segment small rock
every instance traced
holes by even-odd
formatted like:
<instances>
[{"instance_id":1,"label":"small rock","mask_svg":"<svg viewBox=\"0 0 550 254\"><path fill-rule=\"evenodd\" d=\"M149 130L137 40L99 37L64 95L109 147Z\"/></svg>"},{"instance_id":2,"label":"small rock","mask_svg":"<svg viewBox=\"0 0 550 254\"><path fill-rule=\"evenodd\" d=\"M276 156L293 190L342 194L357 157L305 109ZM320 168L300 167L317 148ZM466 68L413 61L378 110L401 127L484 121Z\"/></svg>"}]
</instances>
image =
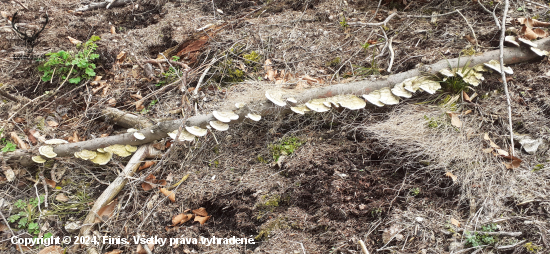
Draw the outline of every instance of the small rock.
<instances>
[{"instance_id":1,"label":"small rock","mask_svg":"<svg viewBox=\"0 0 550 254\"><path fill-rule=\"evenodd\" d=\"M530 154L535 154L539 146L543 143L542 139L535 139L531 138L529 135L523 135L519 134L513 137L522 145L522 146L525 151Z\"/></svg>"},{"instance_id":2,"label":"small rock","mask_svg":"<svg viewBox=\"0 0 550 254\"><path fill-rule=\"evenodd\" d=\"M81 227L81 222L79 221L75 221L77 222L71 222L65 225L65 230L70 233L74 233L80 229Z\"/></svg>"},{"instance_id":3,"label":"small rock","mask_svg":"<svg viewBox=\"0 0 550 254\"><path fill-rule=\"evenodd\" d=\"M420 223L421 222L423 222L424 218L420 217L416 217L415 220Z\"/></svg>"}]
</instances>

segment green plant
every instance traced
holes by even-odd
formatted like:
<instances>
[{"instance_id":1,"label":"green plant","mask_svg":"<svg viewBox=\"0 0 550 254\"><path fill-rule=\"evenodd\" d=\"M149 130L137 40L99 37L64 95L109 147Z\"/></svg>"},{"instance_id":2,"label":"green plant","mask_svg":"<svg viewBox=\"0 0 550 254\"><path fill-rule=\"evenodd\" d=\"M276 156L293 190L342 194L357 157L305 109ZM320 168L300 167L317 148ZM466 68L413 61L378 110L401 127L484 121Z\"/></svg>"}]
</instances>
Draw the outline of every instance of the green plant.
<instances>
[{"instance_id":1,"label":"green plant","mask_svg":"<svg viewBox=\"0 0 550 254\"><path fill-rule=\"evenodd\" d=\"M158 100L152 100L147 107L142 109L140 113L143 114L147 114L153 106L155 106L158 102Z\"/></svg>"},{"instance_id":2,"label":"green plant","mask_svg":"<svg viewBox=\"0 0 550 254\"><path fill-rule=\"evenodd\" d=\"M542 247L532 243L533 242L529 242L525 244L524 245L524 246L529 253L536 253L544 248Z\"/></svg>"},{"instance_id":3,"label":"green plant","mask_svg":"<svg viewBox=\"0 0 550 254\"><path fill-rule=\"evenodd\" d=\"M348 28L349 26L349 25L346 20L345 16L342 13L342 19L339 23L340 25L344 30Z\"/></svg>"},{"instance_id":4,"label":"green plant","mask_svg":"<svg viewBox=\"0 0 550 254\"><path fill-rule=\"evenodd\" d=\"M261 55L259 54L255 51L252 51L248 54L244 54L243 57L245 60L245 64L248 65L257 65L262 63L260 63L261 59Z\"/></svg>"},{"instance_id":5,"label":"green plant","mask_svg":"<svg viewBox=\"0 0 550 254\"><path fill-rule=\"evenodd\" d=\"M285 155L289 155L291 154L298 148L303 144L301 140L295 137L287 137L282 140L279 144L273 144L269 147L272 154L273 158L274 161L278 161L279 157Z\"/></svg>"},{"instance_id":6,"label":"green plant","mask_svg":"<svg viewBox=\"0 0 550 254\"><path fill-rule=\"evenodd\" d=\"M17 200L14 205L18 213L12 215L7 219L11 223L17 222L16 227L20 229L27 229L28 232L36 237L40 232L39 224L35 221L39 218L39 212L38 207L44 200L44 196L39 196L39 198L32 198L27 201Z\"/></svg>"},{"instance_id":7,"label":"green plant","mask_svg":"<svg viewBox=\"0 0 550 254\"><path fill-rule=\"evenodd\" d=\"M178 56L173 56L171 57L172 61L177 61L181 58Z\"/></svg>"},{"instance_id":8,"label":"green plant","mask_svg":"<svg viewBox=\"0 0 550 254\"><path fill-rule=\"evenodd\" d=\"M96 66L92 61L99 58L99 54L92 54L99 47L93 42L100 40L100 37L96 36L92 36L87 42L78 44L77 47L81 49L76 53L72 52L61 51L53 53L47 53L48 60L44 64L38 67L39 71L43 72L42 79L43 82L52 81L57 78L61 78L59 81L68 79L69 83L77 84L84 80L90 79L92 77L96 76L95 70Z\"/></svg>"},{"instance_id":9,"label":"green plant","mask_svg":"<svg viewBox=\"0 0 550 254\"><path fill-rule=\"evenodd\" d=\"M535 172L540 170L544 168L544 164L538 164L536 165L535 165L532 171Z\"/></svg>"},{"instance_id":10,"label":"green plant","mask_svg":"<svg viewBox=\"0 0 550 254\"><path fill-rule=\"evenodd\" d=\"M410 195L413 196L417 196L419 195L421 191L419 187L413 187L415 188L411 188L409 191Z\"/></svg>"},{"instance_id":11,"label":"green plant","mask_svg":"<svg viewBox=\"0 0 550 254\"><path fill-rule=\"evenodd\" d=\"M181 76L183 75L183 72L173 67L169 67L168 71L162 73L162 78L155 86L159 87L164 85L168 83L171 83L175 81Z\"/></svg>"},{"instance_id":12,"label":"green plant","mask_svg":"<svg viewBox=\"0 0 550 254\"><path fill-rule=\"evenodd\" d=\"M465 232L466 241L466 244L472 247L475 247L483 245L493 245L498 242L498 237L490 235L484 234L482 233L485 232L495 232L498 228L497 224L492 223L484 226L482 226L481 233L476 231L473 235L471 232Z\"/></svg>"},{"instance_id":13,"label":"green plant","mask_svg":"<svg viewBox=\"0 0 550 254\"><path fill-rule=\"evenodd\" d=\"M356 68L355 73L360 76L376 75L380 74L380 71L376 61L374 57L376 48L374 46L372 49L372 59L370 65L370 67L356 66L357 65L353 66ZM361 45L367 54L369 49L371 45L367 41L367 43Z\"/></svg>"}]
</instances>

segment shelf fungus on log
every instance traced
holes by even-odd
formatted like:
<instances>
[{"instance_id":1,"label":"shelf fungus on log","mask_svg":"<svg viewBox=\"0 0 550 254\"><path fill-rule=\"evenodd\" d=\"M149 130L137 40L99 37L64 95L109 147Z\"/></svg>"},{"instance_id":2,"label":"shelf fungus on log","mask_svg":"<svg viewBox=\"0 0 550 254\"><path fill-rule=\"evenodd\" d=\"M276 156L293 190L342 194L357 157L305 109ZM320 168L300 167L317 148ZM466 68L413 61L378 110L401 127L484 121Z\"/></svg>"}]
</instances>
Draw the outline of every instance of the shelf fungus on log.
<instances>
[{"instance_id":1,"label":"shelf fungus on log","mask_svg":"<svg viewBox=\"0 0 550 254\"><path fill-rule=\"evenodd\" d=\"M212 113L213 115L218 121L226 123L230 122L232 120L238 120L239 116L232 111L213 111Z\"/></svg>"},{"instance_id":2,"label":"shelf fungus on log","mask_svg":"<svg viewBox=\"0 0 550 254\"><path fill-rule=\"evenodd\" d=\"M395 105L399 103L400 99L392 93L389 87L385 87L385 88L380 89L380 97L379 101L384 104L387 105Z\"/></svg>"},{"instance_id":3,"label":"shelf fungus on log","mask_svg":"<svg viewBox=\"0 0 550 254\"><path fill-rule=\"evenodd\" d=\"M97 155L97 152L88 150L82 150L78 152L73 153L76 158L79 158L85 160L90 160L94 159Z\"/></svg>"},{"instance_id":4,"label":"shelf fungus on log","mask_svg":"<svg viewBox=\"0 0 550 254\"><path fill-rule=\"evenodd\" d=\"M190 126L192 127L185 126L185 129L191 134L195 136L201 137L206 135L207 133L207 129L204 129L197 126Z\"/></svg>"},{"instance_id":5,"label":"shelf fungus on log","mask_svg":"<svg viewBox=\"0 0 550 254\"><path fill-rule=\"evenodd\" d=\"M543 56L548 56L549 54L549 52L548 51L539 49L534 47L530 47L531 51L538 55L538 56L545 57Z\"/></svg>"},{"instance_id":6,"label":"shelf fungus on log","mask_svg":"<svg viewBox=\"0 0 550 254\"><path fill-rule=\"evenodd\" d=\"M317 112L326 112L330 110L330 108L326 106L325 101L326 103L326 99L313 99L304 104L311 110Z\"/></svg>"},{"instance_id":7,"label":"shelf fungus on log","mask_svg":"<svg viewBox=\"0 0 550 254\"><path fill-rule=\"evenodd\" d=\"M498 72L499 73L501 73L500 64L500 62L496 60L491 60L488 62L483 64L487 67ZM504 72L511 75L513 74L513 70L510 67L504 66Z\"/></svg>"},{"instance_id":8,"label":"shelf fungus on log","mask_svg":"<svg viewBox=\"0 0 550 254\"><path fill-rule=\"evenodd\" d=\"M180 135L178 139L180 141L193 141L195 140L195 136L190 133L189 132L185 130L181 130ZM177 129L173 131L169 133L168 132L168 136L173 139L176 140L176 136L178 131Z\"/></svg>"},{"instance_id":9,"label":"shelf fungus on log","mask_svg":"<svg viewBox=\"0 0 550 254\"><path fill-rule=\"evenodd\" d=\"M404 88L405 82L403 82L394 86L391 90L392 93L396 96L407 98L411 98L412 96L412 92L409 91ZM409 81L410 85L411 89L413 89L412 86L412 81Z\"/></svg>"},{"instance_id":10,"label":"shelf fungus on log","mask_svg":"<svg viewBox=\"0 0 550 254\"><path fill-rule=\"evenodd\" d=\"M385 104L384 105L381 101L380 103L381 94L379 90L374 90L376 91L373 91L367 95L363 95L364 100L365 99L372 104L373 104L379 107L383 107Z\"/></svg>"},{"instance_id":11,"label":"shelf fungus on log","mask_svg":"<svg viewBox=\"0 0 550 254\"><path fill-rule=\"evenodd\" d=\"M210 121L209 123L211 127L215 129L215 130L222 131L227 131L229 129L229 125L223 122L219 121Z\"/></svg>"},{"instance_id":12,"label":"shelf fungus on log","mask_svg":"<svg viewBox=\"0 0 550 254\"><path fill-rule=\"evenodd\" d=\"M331 103L336 103L340 105L342 107L346 108L350 110L356 110L364 108L366 106L366 102L362 99L354 95L336 95L338 96L331 97L330 100Z\"/></svg>"},{"instance_id":13,"label":"shelf fungus on log","mask_svg":"<svg viewBox=\"0 0 550 254\"><path fill-rule=\"evenodd\" d=\"M308 112L311 110L305 105L299 105L295 107L291 107L291 110L296 113L299 114L304 115L306 111L307 112Z\"/></svg>"},{"instance_id":14,"label":"shelf fungus on log","mask_svg":"<svg viewBox=\"0 0 550 254\"><path fill-rule=\"evenodd\" d=\"M518 42L516 41L516 37L514 36L505 36L505 42L509 43L510 44L516 46L514 47L518 47L520 46Z\"/></svg>"},{"instance_id":15,"label":"shelf fungus on log","mask_svg":"<svg viewBox=\"0 0 550 254\"><path fill-rule=\"evenodd\" d=\"M116 144L104 148L105 153L106 152L115 154L121 157L127 157L131 155L132 153L128 151L127 150L125 145Z\"/></svg>"},{"instance_id":16,"label":"shelf fungus on log","mask_svg":"<svg viewBox=\"0 0 550 254\"><path fill-rule=\"evenodd\" d=\"M51 140L47 140L43 143L47 144L52 145L64 144L68 144L69 142L65 140L61 139L49 139Z\"/></svg>"},{"instance_id":17,"label":"shelf fungus on log","mask_svg":"<svg viewBox=\"0 0 550 254\"><path fill-rule=\"evenodd\" d=\"M45 163L46 161L42 156L38 155L39 156L33 156L31 157L32 161L36 162L37 163Z\"/></svg>"},{"instance_id":18,"label":"shelf fungus on log","mask_svg":"<svg viewBox=\"0 0 550 254\"><path fill-rule=\"evenodd\" d=\"M434 94L436 91L441 89L441 86L439 82L427 79L425 79L420 83L419 84L419 88L426 92L431 93L429 94Z\"/></svg>"},{"instance_id":19,"label":"shelf fungus on log","mask_svg":"<svg viewBox=\"0 0 550 254\"><path fill-rule=\"evenodd\" d=\"M266 91L265 94L266 98L275 104L282 107L286 106L286 101L282 98L284 94L283 92L275 90L268 90L270 91Z\"/></svg>"},{"instance_id":20,"label":"shelf fungus on log","mask_svg":"<svg viewBox=\"0 0 550 254\"><path fill-rule=\"evenodd\" d=\"M103 152L105 153L98 152L96 157L90 160L94 163L100 165L105 165L111 160L113 153L107 152Z\"/></svg>"},{"instance_id":21,"label":"shelf fungus on log","mask_svg":"<svg viewBox=\"0 0 550 254\"><path fill-rule=\"evenodd\" d=\"M39 148L39 152L41 156L42 155L48 158L53 158L57 156L57 154L53 151L53 147L49 146L42 146Z\"/></svg>"},{"instance_id":22,"label":"shelf fungus on log","mask_svg":"<svg viewBox=\"0 0 550 254\"><path fill-rule=\"evenodd\" d=\"M527 39L522 38L518 38L518 40L524 44L525 44L530 47L537 47L539 46L535 43Z\"/></svg>"},{"instance_id":23,"label":"shelf fungus on log","mask_svg":"<svg viewBox=\"0 0 550 254\"><path fill-rule=\"evenodd\" d=\"M254 114L250 113L246 115L246 118L253 120L251 121L256 121L256 122L261 120L261 115L257 114Z\"/></svg>"},{"instance_id":24,"label":"shelf fungus on log","mask_svg":"<svg viewBox=\"0 0 550 254\"><path fill-rule=\"evenodd\" d=\"M134 132L133 135L136 139L141 140L145 139L145 135L142 133L138 132Z\"/></svg>"}]
</instances>

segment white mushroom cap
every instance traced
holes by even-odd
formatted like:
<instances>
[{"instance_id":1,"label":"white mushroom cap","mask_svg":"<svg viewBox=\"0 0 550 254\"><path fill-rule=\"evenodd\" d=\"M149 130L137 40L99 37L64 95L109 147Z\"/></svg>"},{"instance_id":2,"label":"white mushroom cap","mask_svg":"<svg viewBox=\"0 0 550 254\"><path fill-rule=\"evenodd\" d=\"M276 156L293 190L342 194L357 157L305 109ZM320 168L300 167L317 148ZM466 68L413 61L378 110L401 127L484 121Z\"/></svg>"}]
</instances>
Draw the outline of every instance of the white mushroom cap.
<instances>
[{"instance_id":1,"label":"white mushroom cap","mask_svg":"<svg viewBox=\"0 0 550 254\"><path fill-rule=\"evenodd\" d=\"M93 151L85 150L81 150L83 151L75 152L74 155L75 157L80 158L84 160L89 160L93 159L97 156L97 152Z\"/></svg>"},{"instance_id":2,"label":"white mushroom cap","mask_svg":"<svg viewBox=\"0 0 550 254\"><path fill-rule=\"evenodd\" d=\"M297 103L298 102L295 98L291 97L289 97L288 99L287 97L287 101L288 101L292 103Z\"/></svg>"},{"instance_id":3,"label":"white mushroom cap","mask_svg":"<svg viewBox=\"0 0 550 254\"><path fill-rule=\"evenodd\" d=\"M226 123L231 121L232 120L236 120L240 117L232 111L225 111L221 112L217 111L213 111L213 116L219 121L224 122Z\"/></svg>"},{"instance_id":4,"label":"white mushroom cap","mask_svg":"<svg viewBox=\"0 0 550 254\"><path fill-rule=\"evenodd\" d=\"M393 95L390 89L391 88L386 87L379 90L380 92L380 102L386 105L394 105L399 103L399 97Z\"/></svg>"},{"instance_id":5,"label":"white mushroom cap","mask_svg":"<svg viewBox=\"0 0 550 254\"><path fill-rule=\"evenodd\" d=\"M134 132L133 136L137 139L140 140L141 140L145 139L145 135L139 132Z\"/></svg>"},{"instance_id":6,"label":"white mushroom cap","mask_svg":"<svg viewBox=\"0 0 550 254\"><path fill-rule=\"evenodd\" d=\"M434 94L437 90L441 89L441 86L439 82L427 79L424 79L419 85L420 89L431 94Z\"/></svg>"},{"instance_id":7,"label":"white mushroom cap","mask_svg":"<svg viewBox=\"0 0 550 254\"><path fill-rule=\"evenodd\" d=\"M203 129L197 126L190 126L192 127L185 126L185 129L191 134L195 136L201 137L206 135L207 134L207 130L205 129Z\"/></svg>"},{"instance_id":8,"label":"white mushroom cap","mask_svg":"<svg viewBox=\"0 0 550 254\"><path fill-rule=\"evenodd\" d=\"M130 155L131 155L131 153L127 151L125 145L122 145L116 144L104 148L104 151L115 154L121 157L126 157Z\"/></svg>"},{"instance_id":9,"label":"white mushroom cap","mask_svg":"<svg viewBox=\"0 0 550 254\"><path fill-rule=\"evenodd\" d=\"M323 103L327 101L324 99L315 99L311 100L304 104L313 111L318 112L325 112L330 110L330 108L326 107L327 106Z\"/></svg>"},{"instance_id":10,"label":"white mushroom cap","mask_svg":"<svg viewBox=\"0 0 550 254\"><path fill-rule=\"evenodd\" d=\"M98 151L96 152L105 153L104 149L102 148L97 148L96 150Z\"/></svg>"},{"instance_id":11,"label":"white mushroom cap","mask_svg":"<svg viewBox=\"0 0 550 254\"><path fill-rule=\"evenodd\" d=\"M478 64L474 66L473 69L474 70L477 72L487 72L488 70L488 68L483 64Z\"/></svg>"},{"instance_id":12,"label":"white mushroom cap","mask_svg":"<svg viewBox=\"0 0 550 254\"><path fill-rule=\"evenodd\" d=\"M229 125L220 121L210 121L209 123L211 127L219 131L225 131L229 129Z\"/></svg>"},{"instance_id":13,"label":"white mushroom cap","mask_svg":"<svg viewBox=\"0 0 550 254\"><path fill-rule=\"evenodd\" d=\"M518 38L519 41L531 47L537 47L539 46L535 43L527 39L522 38Z\"/></svg>"},{"instance_id":14,"label":"white mushroom cap","mask_svg":"<svg viewBox=\"0 0 550 254\"><path fill-rule=\"evenodd\" d=\"M331 98L331 102L335 102L339 104L341 106L348 109L352 110L356 110L364 108L366 106L366 102L362 99L354 95L340 95L332 97Z\"/></svg>"},{"instance_id":15,"label":"white mushroom cap","mask_svg":"<svg viewBox=\"0 0 550 254\"><path fill-rule=\"evenodd\" d=\"M68 141L61 139L49 139L51 140L47 140L43 143L47 144L52 145L62 144L65 144L70 143Z\"/></svg>"},{"instance_id":16,"label":"white mushroom cap","mask_svg":"<svg viewBox=\"0 0 550 254\"><path fill-rule=\"evenodd\" d=\"M404 82L402 82L400 83L395 85L391 90L392 93L397 96L406 98L410 98L412 97L412 93L409 91L405 90L404 86ZM412 90L412 82L407 82L411 84L410 86Z\"/></svg>"},{"instance_id":17,"label":"white mushroom cap","mask_svg":"<svg viewBox=\"0 0 550 254\"><path fill-rule=\"evenodd\" d=\"M184 141L191 141L195 140L195 136L188 132L189 131L183 130L180 133L179 139L177 140ZM172 132L168 133L168 134L172 139L176 140L176 136L178 131L177 129Z\"/></svg>"},{"instance_id":18,"label":"white mushroom cap","mask_svg":"<svg viewBox=\"0 0 550 254\"><path fill-rule=\"evenodd\" d=\"M107 153L98 153L96 157L90 160L94 163L100 165L106 165L111 159L113 154L109 152L105 152Z\"/></svg>"},{"instance_id":19,"label":"white mushroom cap","mask_svg":"<svg viewBox=\"0 0 550 254\"><path fill-rule=\"evenodd\" d=\"M363 98L370 102L371 103L379 107L385 106L384 105L384 104L380 102L381 95L379 90L374 90L376 91L373 91L367 95L363 95Z\"/></svg>"},{"instance_id":20,"label":"white mushroom cap","mask_svg":"<svg viewBox=\"0 0 550 254\"><path fill-rule=\"evenodd\" d=\"M542 50L534 47L530 47L531 51L532 51L539 56L546 56L550 53L548 51Z\"/></svg>"},{"instance_id":21,"label":"white mushroom cap","mask_svg":"<svg viewBox=\"0 0 550 254\"><path fill-rule=\"evenodd\" d=\"M139 131L138 130L134 128L129 128L131 129L127 129L127 133L131 133Z\"/></svg>"},{"instance_id":22,"label":"white mushroom cap","mask_svg":"<svg viewBox=\"0 0 550 254\"><path fill-rule=\"evenodd\" d=\"M303 115L306 114L304 113L310 111L310 110L307 106L303 105L299 105L295 107L291 107L291 110L296 113Z\"/></svg>"},{"instance_id":23,"label":"white mushroom cap","mask_svg":"<svg viewBox=\"0 0 550 254\"><path fill-rule=\"evenodd\" d=\"M39 156L34 156L31 158L34 162L39 163L45 163L46 161L43 157Z\"/></svg>"},{"instance_id":24,"label":"white mushroom cap","mask_svg":"<svg viewBox=\"0 0 550 254\"><path fill-rule=\"evenodd\" d=\"M266 91L265 94L266 98L275 104L279 106L286 106L286 104L285 100L282 99L283 94L281 91L273 90L269 90L271 91Z\"/></svg>"},{"instance_id":25,"label":"white mushroom cap","mask_svg":"<svg viewBox=\"0 0 550 254\"><path fill-rule=\"evenodd\" d=\"M248 118L254 121L256 121L256 122L261 120L261 115L256 114L252 114L250 113L248 114L247 114L246 118Z\"/></svg>"},{"instance_id":26,"label":"white mushroom cap","mask_svg":"<svg viewBox=\"0 0 550 254\"><path fill-rule=\"evenodd\" d=\"M500 62L496 60L492 60L484 64L485 66L490 68L500 73L501 73L500 66ZM512 73L513 75L513 71L510 67L504 66L504 72L511 75Z\"/></svg>"},{"instance_id":27,"label":"white mushroom cap","mask_svg":"<svg viewBox=\"0 0 550 254\"><path fill-rule=\"evenodd\" d=\"M242 108L247 104L242 102L237 102L236 104L235 102L235 107L238 109Z\"/></svg>"},{"instance_id":28,"label":"white mushroom cap","mask_svg":"<svg viewBox=\"0 0 550 254\"><path fill-rule=\"evenodd\" d=\"M415 93L419 88L418 81L419 81L418 77L411 77L413 78L406 79L402 82L403 84L403 88L407 91L411 93Z\"/></svg>"},{"instance_id":29,"label":"white mushroom cap","mask_svg":"<svg viewBox=\"0 0 550 254\"><path fill-rule=\"evenodd\" d=\"M439 74L440 72L443 76L448 77L454 77L455 75L456 74L452 71L446 68L439 71Z\"/></svg>"},{"instance_id":30,"label":"white mushroom cap","mask_svg":"<svg viewBox=\"0 0 550 254\"><path fill-rule=\"evenodd\" d=\"M325 106L328 108L331 108L332 106L330 101L324 101L323 104ZM335 107L338 107L338 105L335 105Z\"/></svg>"},{"instance_id":31,"label":"white mushroom cap","mask_svg":"<svg viewBox=\"0 0 550 254\"><path fill-rule=\"evenodd\" d=\"M129 145L125 145L125 149L129 152L133 153L133 152L137 151L137 147L135 146Z\"/></svg>"},{"instance_id":32,"label":"white mushroom cap","mask_svg":"<svg viewBox=\"0 0 550 254\"><path fill-rule=\"evenodd\" d=\"M42 146L40 147L39 148L39 153L44 156L48 158L53 158L57 156L57 154L53 151L53 147L49 146Z\"/></svg>"},{"instance_id":33,"label":"white mushroom cap","mask_svg":"<svg viewBox=\"0 0 550 254\"><path fill-rule=\"evenodd\" d=\"M458 70L457 73L458 74L462 77L463 81L464 81L469 84L474 86L478 86L484 78L482 74L477 72L474 69L469 68L462 70Z\"/></svg>"},{"instance_id":34,"label":"white mushroom cap","mask_svg":"<svg viewBox=\"0 0 550 254\"><path fill-rule=\"evenodd\" d=\"M520 46L518 42L516 41L516 37L514 36L505 36L505 42L507 42L514 45L514 46L518 47Z\"/></svg>"}]
</instances>

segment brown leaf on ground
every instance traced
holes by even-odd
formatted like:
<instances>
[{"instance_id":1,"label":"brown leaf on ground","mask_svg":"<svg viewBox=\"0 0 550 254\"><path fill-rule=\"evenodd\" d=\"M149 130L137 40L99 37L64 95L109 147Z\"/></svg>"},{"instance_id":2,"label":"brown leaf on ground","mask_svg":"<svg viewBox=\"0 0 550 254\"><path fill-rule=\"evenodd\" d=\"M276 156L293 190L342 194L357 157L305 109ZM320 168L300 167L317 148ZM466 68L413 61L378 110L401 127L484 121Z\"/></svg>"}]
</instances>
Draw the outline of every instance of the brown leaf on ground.
<instances>
[{"instance_id":1,"label":"brown leaf on ground","mask_svg":"<svg viewBox=\"0 0 550 254\"><path fill-rule=\"evenodd\" d=\"M521 30L520 32L523 36L525 39L532 40L536 39L538 36L538 34L536 33L530 28L524 25Z\"/></svg>"},{"instance_id":2,"label":"brown leaf on ground","mask_svg":"<svg viewBox=\"0 0 550 254\"><path fill-rule=\"evenodd\" d=\"M460 222L457 220L453 218L451 218L451 224L455 225L456 227L460 227Z\"/></svg>"},{"instance_id":3,"label":"brown leaf on ground","mask_svg":"<svg viewBox=\"0 0 550 254\"><path fill-rule=\"evenodd\" d=\"M69 36L67 36L67 37L72 44L77 45L82 43L82 41L76 39Z\"/></svg>"},{"instance_id":4,"label":"brown leaf on ground","mask_svg":"<svg viewBox=\"0 0 550 254\"><path fill-rule=\"evenodd\" d=\"M524 25L530 28L537 27L549 27L550 25L550 23L548 22L543 22L535 19L529 18L518 18L517 21L519 24Z\"/></svg>"},{"instance_id":5,"label":"brown leaf on ground","mask_svg":"<svg viewBox=\"0 0 550 254\"><path fill-rule=\"evenodd\" d=\"M472 44L475 44L473 45L477 44L475 39L473 38L469 35L465 35L464 38Z\"/></svg>"},{"instance_id":6,"label":"brown leaf on ground","mask_svg":"<svg viewBox=\"0 0 550 254\"><path fill-rule=\"evenodd\" d=\"M207 222L205 221L208 221L211 216L207 216L203 217L204 216L195 216L194 222L195 221L197 221L201 224L199 225L203 225Z\"/></svg>"},{"instance_id":7,"label":"brown leaf on ground","mask_svg":"<svg viewBox=\"0 0 550 254\"><path fill-rule=\"evenodd\" d=\"M62 254L64 253L64 249L62 247L58 246L49 246L41 250L38 254Z\"/></svg>"},{"instance_id":8,"label":"brown leaf on ground","mask_svg":"<svg viewBox=\"0 0 550 254\"><path fill-rule=\"evenodd\" d=\"M451 119L451 124L456 127L459 128L463 127L462 126L462 124L458 116L459 115L458 113L450 112L446 112L447 114Z\"/></svg>"},{"instance_id":9,"label":"brown leaf on ground","mask_svg":"<svg viewBox=\"0 0 550 254\"><path fill-rule=\"evenodd\" d=\"M70 199L63 193L61 193L55 196L57 197L55 198L57 201L64 202L68 201Z\"/></svg>"},{"instance_id":10,"label":"brown leaf on ground","mask_svg":"<svg viewBox=\"0 0 550 254\"><path fill-rule=\"evenodd\" d=\"M148 168L156 164L156 161L145 161L138 169L138 171L140 171L144 169Z\"/></svg>"},{"instance_id":11,"label":"brown leaf on ground","mask_svg":"<svg viewBox=\"0 0 550 254\"><path fill-rule=\"evenodd\" d=\"M20 149L25 150L29 149L29 146L24 141L20 139L16 132L10 132L10 136L13 141L17 144Z\"/></svg>"},{"instance_id":12,"label":"brown leaf on ground","mask_svg":"<svg viewBox=\"0 0 550 254\"><path fill-rule=\"evenodd\" d=\"M118 203L118 200L116 199L112 201L107 205L100 208L97 214L100 218L96 218L94 222L95 223L99 223L99 222L108 220L113 214L115 208Z\"/></svg>"},{"instance_id":13,"label":"brown leaf on ground","mask_svg":"<svg viewBox=\"0 0 550 254\"><path fill-rule=\"evenodd\" d=\"M204 207L203 207L193 210L192 211L193 214L205 217L208 216L208 213Z\"/></svg>"},{"instance_id":14,"label":"brown leaf on ground","mask_svg":"<svg viewBox=\"0 0 550 254\"><path fill-rule=\"evenodd\" d=\"M45 181L47 185L49 185L53 190L56 186L56 182L50 179L45 178Z\"/></svg>"},{"instance_id":15,"label":"brown leaf on ground","mask_svg":"<svg viewBox=\"0 0 550 254\"><path fill-rule=\"evenodd\" d=\"M116 30L114 26L111 26L110 31L111 34L116 34Z\"/></svg>"},{"instance_id":16,"label":"brown leaf on ground","mask_svg":"<svg viewBox=\"0 0 550 254\"><path fill-rule=\"evenodd\" d=\"M5 232L9 230L9 227L5 224L3 223L5 222L0 222L0 232Z\"/></svg>"},{"instance_id":17,"label":"brown leaf on ground","mask_svg":"<svg viewBox=\"0 0 550 254\"><path fill-rule=\"evenodd\" d=\"M471 103L472 102L468 94L464 91L462 91L464 100Z\"/></svg>"},{"instance_id":18,"label":"brown leaf on ground","mask_svg":"<svg viewBox=\"0 0 550 254\"><path fill-rule=\"evenodd\" d=\"M171 226L174 226L182 224L192 219L194 216L193 214L189 214L184 213L177 215L173 217L172 221L173 225Z\"/></svg>"},{"instance_id":19,"label":"brown leaf on ground","mask_svg":"<svg viewBox=\"0 0 550 254\"><path fill-rule=\"evenodd\" d=\"M47 121L47 125L50 127L56 127L60 125L55 121L51 120L52 121Z\"/></svg>"},{"instance_id":20,"label":"brown leaf on ground","mask_svg":"<svg viewBox=\"0 0 550 254\"><path fill-rule=\"evenodd\" d=\"M160 192L169 198L171 202L175 202L175 193L164 188L162 188L161 187Z\"/></svg>"},{"instance_id":21,"label":"brown leaf on ground","mask_svg":"<svg viewBox=\"0 0 550 254\"><path fill-rule=\"evenodd\" d=\"M273 69L272 65L272 61L269 59L267 59L264 64L264 69L266 72L265 79L267 79L270 81L275 81L277 75L277 71Z\"/></svg>"},{"instance_id":22,"label":"brown leaf on ground","mask_svg":"<svg viewBox=\"0 0 550 254\"><path fill-rule=\"evenodd\" d=\"M123 63L123 62L125 59L127 55L128 54L124 51L121 51L116 57L116 63L119 64Z\"/></svg>"},{"instance_id":23,"label":"brown leaf on ground","mask_svg":"<svg viewBox=\"0 0 550 254\"><path fill-rule=\"evenodd\" d=\"M69 137L67 141L71 143L75 143L80 141L80 140L76 131L73 134L73 136Z\"/></svg>"},{"instance_id":24,"label":"brown leaf on ground","mask_svg":"<svg viewBox=\"0 0 550 254\"><path fill-rule=\"evenodd\" d=\"M501 156L506 159L506 162L503 162L503 163L507 169L513 169L518 168L521 164L522 160L517 157L510 155L506 156Z\"/></svg>"},{"instance_id":25,"label":"brown leaf on ground","mask_svg":"<svg viewBox=\"0 0 550 254\"><path fill-rule=\"evenodd\" d=\"M14 117L14 122L18 123L22 123L25 122L25 119L20 117L16 117L15 119Z\"/></svg>"},{"instance_id":26,"label":"brown leaf on ground","mask_svg":"<svg viewBox=\"0 0 550 254\"><path fill-rule=\"evenodd\" d=\"M445 175L445 176L450 177L453 181L454 182L458 181L457 180L457 176L456 176L450 172L446 172Z\"/></svg>"},{"instance_id":27,"label":"brown leaf on ground","mask_svg":"<svg viewBox=\"0 0 550 254\"><path fill-rule=\"evenodd\" d=\"M141 244L138 245L136 250L137 254L147 254L147 251L143 248ZM155 245L153 244L155 243L148 243L147 245L152 252L153 250Z\"/></svg>"},{"instance_id":28,"label":"brown leaf on ground","mask_svg":"<svg viewBox=\"0 0 550 254\"><path fill-rule=\"evenodd\" d=\"M533 31L536 35L537 33L538 38L544 38L548 37L549 33L544 30L539 28L535 28L534 30L533 28Z\"/></svg>"}]
</instances>

